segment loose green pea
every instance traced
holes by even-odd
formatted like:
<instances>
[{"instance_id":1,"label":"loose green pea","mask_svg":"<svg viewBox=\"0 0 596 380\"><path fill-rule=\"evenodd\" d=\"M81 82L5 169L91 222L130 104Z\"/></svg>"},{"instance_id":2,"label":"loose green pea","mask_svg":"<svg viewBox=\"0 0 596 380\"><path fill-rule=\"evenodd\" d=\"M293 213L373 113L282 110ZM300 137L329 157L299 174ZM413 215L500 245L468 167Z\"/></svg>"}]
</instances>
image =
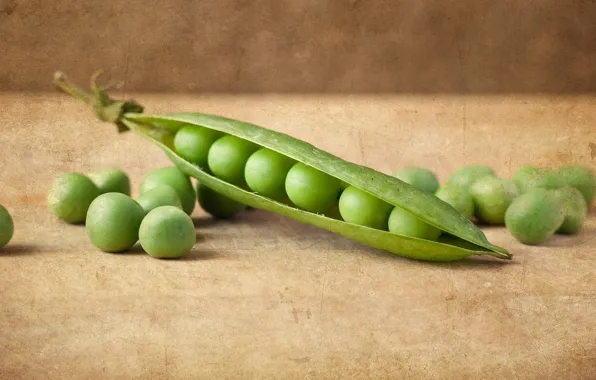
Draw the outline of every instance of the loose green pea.
<instances>
[{"instance_id":1,"label":"loose green pea","mask_svg":"<svg viewBox=\"0 0 596 380\"><path fill-rule=\"evenodd\" d=\"M409 168L403 168L395 172L393 176L411 185L420 190L430 193L435 193L440 186L439 181L436 175L431 171L425 168L407 167Z\"/></svg>"},{"instance_id":2,"label":"loose green pea","mask_svg":"<svg viewBox=\"0 0 596 380\"><path fill-rule=\"evenodd\" d=\"M464 188L468 188L472 186L474 182L482 178L487 176L491 176L496 177L496 173L491 167L484 165L467 165L459 168L454 171L449 178L447 182L450 184L458 185Z\"/></svg>"},{"instance_id":3,"label":"loose green pea","mask_svg":"<svg viewBox=\"0 0 596 380\"><path fill-rule=\"evenodd\" d=\"M288 157L266 148L263 148L258 150L249 157L245 167L245 179L249 188L256 193L278 201L286 198L285 183L286 178L289 171L296 161Z\"/></svg>"},{"instance_id":4,"label":"loose green pea","mask_svg":"<svg viewBox=\"0 0 596 380\"><path fill-rule=\"evenodd\" d=\"M143 208L135 201L125 194L113 192L100 195L92 202L89 208L86 219L86 228L89 239L96 247L106 252L116 253L125 251L131 248L138 240L138 234L140 225L142 220L145 215Z\"/></svg>"},{"instance_id":5,"label":"loose green pea","mask_svg":"<svg viewBox=\"0 0 596 380\"><path fill-rule=\"evenodd\" d=\"M447 183L437 190L435 194L438 198L449 204L469 219L472 219L474 215L474 202L467 188L457 185Z\"/></svg>"},{"instance_id":6,"label":"loose green pea","mask_svg":"<svg viewBox=\"0 0 596 380\"><path fill-rule=\"evenodd\" d=\"M211 171L215 176L231 184L241 187L246 185L244 174L245 174L245 166L249 158L259 147L259 146L247 140L241 139L235 136L227 135L214 142L209 151L208 156L208 164Z\"/></svg>"},{"instance_id":7,"label":"loose green pea","mask_svg":"<svg viewBox=\"0 0 596 380\"><path fill-rule=\"evenodd\" d=\"M590 206L594 198L596 191L596 178L593 173L588 167L581 165L566 165L559 168L558 171L559 177L563 185L570 186L578 189L582 193L587 204Z\"/></svg>"},{"instance_id":8,"label":"loose green pea","mask_svg":"<svg viewBox=\"0 0 596 380\"><path fill-rule=\"evenodd\" d=\"M14 232L14 222L11 215L6 208L2 205L0 205L0 250L4 247L9 243L13 236Z\"/></svg>"},{"instance_id":9,"label":"loose green pea","mask_svg":"<svg viewBox=\"0 0 596 380\"><path fill-rule=\"evenodd\" d=\"M529 166L523 167L517 170L512 177L513 182L515 183L520 193L524 193L535 188L552 189L561 188L563 184L557 172L546 168L540 168Z\"/></svg>"},{"instance_id":10,"label":"loose green pea","mask_svg":"<svg viewBox=\"0 0 596 380\"><path fill-rule=\"evenodd\" d=\"M200 183L197 183L197 197L200 207L206 212L218 219L227 219L232 217L246 209L245 205L223 195Z\"/></svg>"},{"instance_id":11,"label":"loose green pea","mask_svg":"<svg viewBox=\"0 0 596 380\"><path fill-rule=\"evenodd\" d=\"M92 201L101 194L99 189L90 178L80 173L72 172L58 174L53 182L47 196L47 202L49 210L61 220L71 224L79 224L84 222L86 217L87 211Z\"/></svg>"},{"instance_id":12,"label":"loose green pea","mask_svg":"<svg viewBox=\"0 0 596 380\"><path fill-rule=\"evenodd\" d=\"M529 189L529 190L514 200L507 210L505 217L505 223L506 227L510 232L519 242L529 245L535 245L543 243L559 229L564 220L564 214L562 205L560 201L553 191L540 188Z\"/></svg>"},{"instance_id":13,"label":"loose green pea","mask_svg":"<svg viewBox=\"0 0 596 380\"><path fill-rule=\"evenodd\" d=\"M203 127L195 126L187 126L179 129L174 138L174 146L176 153L186 160L204 169L208 169L208 153L213 143L220 138L224 136L224 133Z\"/></svg>"},{"instance_id":14,"label":"loose green pea","mask_svg":"<svg viewBox=\"0 0 596 380\"><path fill-rule=\"evenodd\" d=\"M87 175L96 185L99 189L101 193L116 192L122 193L126 195L131 195L131 188L129 176L123 171L117 168L108 168L90 172Z\"/></svg>"},{"instance_id":15,"label":"loose green pea","mask_svg":"<svg viewBox=\"0 0 596 380\"><path fill-rule=\"evenodd\" d=\"M139 205L144 209L145 214L146 214L155 208L160 206L164 206L168 205L177 207L182 209L182 204L179 196L175 189L168 185L159 185L140 195L136 200Z\"/></svg>"},{"instance_id":16,"label":"loose green pea","mask_svg":"<svg viewBox=\"0 0 596 380\"><path fill-rule=\"evenodd\" d=\"M323 172L299 162L294 165L288 173L285 183L286 192L290 200L298 207L311 212L322 214L326 212L337 200L341 189L341 185L339 180Z\"/></svg>"},{"instance_id":17,"label":"loose green pea","mask_svg":"<svg viewBox=\"0 0 596 380\"><path fill-rule=\"evenodd\" d=\"M140 193L142 194L160 185L167 185L175 189L179 195L183 211L189 215L191 215L195 207L196 201L196 193L189 177L177 168L178 167L165 167L154 170L146 174L140 186Z\"/></svg>"},{"instance_id":18,"label":"loose green pea","mask_svg":"<svg viewBox=\"0 0 596 380\"><path fill-rule=\"evenodd\" d=\"M513 182L503 179L497 177L487 176L476 181L470 188L470 192L475 204L475 214L479 220L491 225L503 225L505 220L505 213L508 207L519 194L518 190Z\"/></svg>"},{"instance_id":19,"label":"loose green pea","mask_svg":"<svg viewBox=\"0 0 596 380\"><path fill-rule=\"evenodd\" d=\"M436 240L441 234L441 230L423 221L411 213L399 207L394 207L389 217L388 224L388 228L390 232L400 235L412 237L429 240Z\"/></svg>"},{"instance_id":20,"label":"loose green pea","mask_svg":"<svg viewBox=\"0 0 596 380\"><path fill-rule=\"evenodd\" d=\"M588 207L583 194L577 189L573 187L565 187L554 190L555 195L557 196L563 207L563 212L565 216L562 224L556 232L563 234L575 234L581 229L587 217L588 211Z\"/></svg>"},{"instance_id":21,"label":"loose green pea","mask_svg":"<svg viewBox=\"0 0 596 380\"><path fill-rule=\"evenodd\" d=\"M388 220L394 206L360 189L353 186L348 186L342 193L339 200L339 209L342 219L349 223L361 225L377 229L384 230L388 230Z\"/></svg>"},{"instance_id":22,"label":"loose green pea","mask_svg":"<svg viewBox=\"0 0 596 380\"><path fill-rule=\"evenodd\" d=\"M146 253L153 257L158 258L170 259L183 257L190 251L196 242L196 231L192 219L188 215L178 208L173 206L160 206L149 212L142 221L139 230L139 242Z\"/></svg>"}]
</instances>

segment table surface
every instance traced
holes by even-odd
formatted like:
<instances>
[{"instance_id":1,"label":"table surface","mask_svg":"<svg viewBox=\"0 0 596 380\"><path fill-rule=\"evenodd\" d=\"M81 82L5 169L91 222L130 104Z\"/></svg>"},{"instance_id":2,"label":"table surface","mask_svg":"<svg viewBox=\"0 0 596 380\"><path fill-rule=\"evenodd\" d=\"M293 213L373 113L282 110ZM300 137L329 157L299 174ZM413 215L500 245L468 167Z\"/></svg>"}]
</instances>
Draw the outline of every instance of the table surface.
<instances>
[{"instance_id":1,"label":"table surface","mask_svg":"<svg viewBox=\"0 0 596 380\"><path fill-rule=\"evenodd\" d=\"M85 106L57 94L1 94L2 121L0 125L0 203L6 205L16 221L15 237L0 255L0 379L187 379L206 378L355 379L596 379L596 247L596 219L592 216L577 236L555 236L541 247L519 245L504 228L483 228L489 240L515 254L511 263L488 258L441 264L413 261L360 245L342 237L262 210L249 211L230 221L214 221L197 208L194 213L199 241L187 258L175 261L156 260L136 249L126 254L101 253L89 243L83 228L59 223L45 208L45 194L57 172L71 170L83 172L114 165L130 173L135 195L143 173L170 164L162 151L132 133L118 135L112 125L99 122ZM588 97L340 96L175 96L138 94L135 98L147 107L147 112L200 111L242 119L294 135L349 160L389 173L402 166L417 165L435 170L442 182L459 165L474 163L490 163L502 177L509 177L518 166L529 164L553 166L574 162L594 166L596 99Z\"/></svg>"}]
</instances>

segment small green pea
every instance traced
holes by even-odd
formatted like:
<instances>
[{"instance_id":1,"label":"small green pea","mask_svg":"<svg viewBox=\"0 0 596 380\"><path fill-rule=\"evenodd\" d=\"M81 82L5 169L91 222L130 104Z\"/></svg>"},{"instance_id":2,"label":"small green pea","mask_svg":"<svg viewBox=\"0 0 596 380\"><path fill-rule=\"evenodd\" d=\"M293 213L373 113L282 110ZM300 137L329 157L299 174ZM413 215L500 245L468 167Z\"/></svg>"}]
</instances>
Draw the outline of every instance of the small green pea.
<instances>
[{"instance_id":1,"label":"small green pea","mask_svg":"<svg viewBox=\"0 0 596 380\"><path fill-rule=\"evenodd\" d=\"M472 219L474 215L474 202L467 188L457 185L447 183L438 189L435 195L440 199L449 204L467 218Z\"/></svg>"},{"instance_id":2,"label":"small green pea","mask_svg":"<svg viewBox=\"0 0 596 380\"><path fill-rule=\"evenodd\" d=\"M259 147L259 146L247 140L241 139L235 136L227 135L214 142L209 151L208 156L208 165L212 173L217 177L229 183L243 188L246 184L244 175L245 171L245 166L249 158Z\"/></svg>"},{"instance_id":3,"label":"small green pea","mask_svg":"<svg viewBox=\"0 0 596 380\"><path fill-rule=\"evenodd\" d=\"M251 190L261 195L278 201L286 198L285 183L286 178L289 171L296 161L269 149L263 148L258 150L249 157L245 167L245 179L248 186Z\"/></svg>"},{"instance_id":4,"label":"small green pea","mask_svg":"<svg viewBox=\"0 0 596 380\"><path fill-rule=\"evenodd\" d=\"M206 212L218 219L226 219L230 218L246 209L245 205L217 192L206 186L200 183L197 183L197 197L200 207Z\"/></svg>"},{"instance_id":5,"label":"small green pea","mask_svg":"<svg viewBox=\"0 0 596 380\"><path fill-rule=\"evenodd\" d=\"M588 207L583 194L577 189L573 187L565 187L554 190L553 191L562 204L563 210L565 217L563 222L559 229L555 232L563 234L575 234L581 229L587 217L588 211Z\"/></svg>"},{"instance_id":6,"label":"small green pea","mask_svg":"<svg viewBox=\"0 0 596 380\"><path fill-rule=\"evenodd\" d=\"M53 181L47 197L47 202L49 210L61 220L71 224L79 224L84 222L86 217L87 211L92 201L101 194L99 189L90 178L80 173L74 172L60 173Z\"/></svg>"},{"instance_id":7,"label":"small green pea","mask_svg":"<svg viewBox=\"0 0 596 380\"><path fill-rule=\"evenodd\" d=\"M582 193L587 204L590 206L594 198L596 191L596 178L593 172L588 167L581 165L566 165L560 167L558 170L559 177L563 185L570 186L578 189Z\"/></svg>"},{"instance_id":8,"label":"small green pea","mask_svg":"<svg viewBox=\"0 0 596 380\"><path fill-rule=\"evenodd\" d=\"M496 177L487 176L474 182L470 189L470 193L474 201L475 207L475 214L478 219L490 225L503 225L505 220L505 213L508 207L519 194L516 185L510 181Z\"/></svg>"},{"instance_id":9,"label":"small green pea","mask_svg":"<svg viewBox=\"0 0 596 380\"><path fill-rule=\"evenodd\" d=\"M563 184L556 171L545 168L539 168L531 166L526 166L517 170L512 177L512 180L516 185L520 193L524 193L534 188L555 189L561 187Z\"/></svg>"},{"instance_id":10,"label":"small green pea","mask_svg":"<svg viewBox=\"0 0 596 380\"><path fill-rule=\"evenodd\" d=\"M560 227L564 220L564 214L562 205L560 201L553 191L540 188L529 189L529 190L515 199L506 211L505 220L505 225L508 230L519 242L529 245L534 245L541 244L554 234Z\"/></svg>"},{"instance_id":11,"label":"small green pea","mask_svg":"<svg viewBox=\"0 0 596 380\"><path fill-rule=\"evenodd\" d=\"M298 207L311 212L321 214L326 212L337 200L341 189L341 185L339 180L323 172L299 162L294 165L288 173L285 183L286 192L290 200Z\"/></svg>"},{"instance_id":12,"label":"small green pea","mask_svg":"<svg viewBox=\"0 0 596 380\"><path fill-rule=\"evenodd\" d=\"M159 185L140 195L136 200L139 205L144 209L145 214L146 214L156 207L168 205L178 207L182 209L181 199L175 189L168 185Z\"/></svg>"},{"instance_id":13,"label":"small green pea","mask_svg":"<svg viewBox=\"0 0 596 380\"><path fill-rule=\"evenodd\" d=\"M439 186L439 181L436 175L431 171L425 168L407 167L408 168L403 168L395 172L393 176L407 183L420 190L430 193L435 193Z\"/></svg>"},{"instance_id":14,"label":"small green pea","mask_svg":"<svg viewBox=\"0 0 596 380\"><path fill-rule=\"evenodd\" d=\"M99 189L101 193L116 192L122 193L130 196L131 192L131 188L129 176L123 171L117 168L108 168L106 169L102 169L90 172L87 175L96 185Z\"/></svg>"},{"instance_id":15,"label":"small green pea","mask_svg":"<svg viewBox=\"0 0 596 380\"><path fill-rule=\"evenodd\" d=\"M106 252L116 253L125 251L131 248L138 240L138 233L141 222L145 214L143 208L135 201L125 194L113 192L100 195L92 202L89 208L86 219L86 228L89 239L96 247Z\"/></svg>"},{"instance_id":16,"label":"small green pea","mask_svg":"<svg viewBox=\"0 0 596 380\"><path fill-rule=\"evenodd\" d=\"M347 222L387 231L388 227L388 220L394 206L360 189L353 186L348 186L342 193L339 200L339 209L342 219Z\"/></svg>"},{"instance_id":17,"label":"small green pea","mask_svg":"<svg viewBox=\"0 0 596 380\"><path fill-rule=\"evenodd\" d=\"M146 174L140 186L140 195L160 185L167 185L175 189L179 195L183 211L189 215L191 215L195 207L196 201L196 194L190 178L175 166L173 167L164 167L156 169Z\"/></svg>"},{"instance_id":18,"label":"small green pea","mask_svg":"<svg viewBox=\"0 0 596 380\"><path fill-rule=\"evenodd\" d=\"M441 230L425 222L406 210L399 207L394 207L389 217L388 224L388 228L390 232L400 235L429 240L436 240L441 234Z\"/></svg>"},{"instance_id":19,"label":"small green pea","mask_svg":"<svg viewBox=\"0 0 596 380\"><path fill-rule=\"evenodd\" d=\"M190 125L179 129L174 138L174 146L176 153L186 160L198 166L204 170L208 168L208 152L214 142L225 135L224 133L204 127Z\"/></svg>"},{"instance_id":20,"label":"small green pea","mask_svg":"<svg viewBox=\"0 0 596 380\"><path fill-rule=\"evenodd\" d=\"M459 185L464 188L468 188L472 186L476 181L482 178L487 176L491 176L496 177L495 171L490 167L486 165L466 165L457 169L452 173L447 182L451 184Z\"/></svg>"},{"instance_id":21,"label":"small green pea","mask_svg":"<svg viewBox=\"0 0 596 380\"><path fill-rule=\"evenodd\" d=\"M14 222L11 215L6 208L2 205L0 205L0 250L4 247L9 243L13 236L14 232Z\"/></svg>"},{"instance_id":22,"label":"small green pea","mask_svg":"<svg viewBox=\"0 0 596 380\"><path fill-rule=\"evenodd\" d=\"M190 251L196 242L196 231L192 219L179 208L172 206L160 206L149 212L142 221L139 230L139 241L141 246L151 257L169 259L184 257Z\"/></svg>"}]
</instances>

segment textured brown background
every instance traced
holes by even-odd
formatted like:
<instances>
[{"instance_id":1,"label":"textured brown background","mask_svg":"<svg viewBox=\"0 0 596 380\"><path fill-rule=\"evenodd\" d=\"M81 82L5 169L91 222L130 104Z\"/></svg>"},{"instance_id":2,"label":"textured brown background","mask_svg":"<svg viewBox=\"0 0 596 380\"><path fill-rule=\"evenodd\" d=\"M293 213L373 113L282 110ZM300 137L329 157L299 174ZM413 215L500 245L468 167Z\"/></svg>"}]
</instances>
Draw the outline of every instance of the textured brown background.
<instances>
[{"instance_id":1,"label":"textured brown background","mask_svg":"<svg viewBox=\"0 0 596 380\"><path fill-rule=\"evenodd\" d=\"M95 69L107 69L116 79L126 79L128 91L273 92L499 92L596 92L596 2L592 0L551 0L529 1L462 0L456 1L432 0L173 0L163 1L129 0L81 1L73 0L0 0L0 90L49 90L52 71L64 70L77 80L86 80Z\"/></svg>"}]
</instances>

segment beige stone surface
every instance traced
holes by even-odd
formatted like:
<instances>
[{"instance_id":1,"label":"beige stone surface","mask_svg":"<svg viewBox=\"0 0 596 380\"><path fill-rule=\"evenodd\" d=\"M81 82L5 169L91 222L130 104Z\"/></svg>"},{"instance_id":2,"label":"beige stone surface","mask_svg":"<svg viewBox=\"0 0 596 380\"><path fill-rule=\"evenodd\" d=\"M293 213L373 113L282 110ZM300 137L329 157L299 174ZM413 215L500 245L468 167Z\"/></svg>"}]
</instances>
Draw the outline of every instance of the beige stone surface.
<instances>
[{"instance_id":1,"label":"beige stone surface","mask_svg":"<svg viewBox=\"0 0 596 380\"><path fill-rule=\"evenodd\" d=\"M45 195L53 177L61 170L87 171L104 166L117 166L129 172L136 192L143 173L169 163L162 152L134 134L117 135L113 126L97 121L86 107L57 94L6 94L0 96L0 200L15 216L16 236L0 255L0 379L539 379L596 379L596 334L593 329L596 312L596 220L592 215L579 235L570 237L557 236L541 247L519 245L503 228L485 228L488 239L514 253L512 262L481 259L444 264L416 262L388 254L271 213L254 210L231 221L215 222L196 209L198 243L186 259L175 261L155 260L138 250L125 254L105 254L92 247L83 228L61 224L45 209ZM166 96L138 94L134 97L152 112L201 110L249 121L307 140L342 157L389 173L407 164L432 168L444 182L450 172L462 164L488 163L505 177L522 164L554 166L566 163L584 163L594 168L596 98L516 97L298 96Z\"/></svg>"}]
</instances>

